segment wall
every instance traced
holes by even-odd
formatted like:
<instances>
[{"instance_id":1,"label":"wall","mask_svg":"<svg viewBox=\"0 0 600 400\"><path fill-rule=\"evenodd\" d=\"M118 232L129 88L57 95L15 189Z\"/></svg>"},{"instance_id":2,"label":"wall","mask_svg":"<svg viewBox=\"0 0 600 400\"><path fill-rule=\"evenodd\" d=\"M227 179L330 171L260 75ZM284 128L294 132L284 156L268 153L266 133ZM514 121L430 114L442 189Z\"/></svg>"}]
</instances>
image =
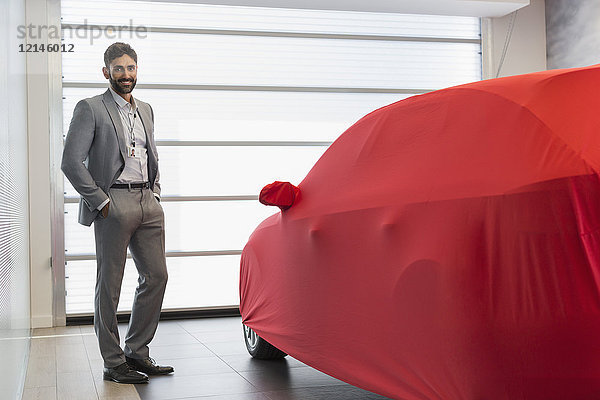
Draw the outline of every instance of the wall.
<instances>
[{"instance_id":1,"label":"wall","mask_svg":"<svg viewBox=\"0 0 600 400\"><path fill-rule=\"evenodd\" d=\"M29 154L30 228L30 241L36 244L30 253L31 274L33 278L31 284L31 320L32 328L56 326L53 316L53 272L51 268L52 246L52 235L51 216L53 201L52 189L51 144L53 136L50 132L51 121L57 117L50 112L51 97L49 93L52 80L49 74L49 57L60 57L60 53L32 52L27 54L27 86L29 94L27 104L28 118ZM58 5L58 0L24 0L26 11L26 25L45 26L58 25L48 20L53 2ZM39 45L53 43L48 38L48 30L42 30L41 39L38 34L27 35L28 43Z\"/></svg>"},{"instance_id":2,"label":"wall","mask_svg":"<svg viewBox=\"0 0 600 400\"><path fill-rule=\"evenodd\" d=\"M575 1L553 0L546 0L547 39L548 45L547 55L549 68L566 68L584 66L600 63L600 18L600 3L596 0L579 0Z\"/></svg>"},{"instance_id":3,"label":"wall","mask_svg":"<svg viewBox=\"0 0 600 400\"><path fill-rule=\"evenodd\" d=\"M482 24L483 46L483 77L486 79L546 70L546 35L545 0L532 0L529 5L518 10L515 15L512 33L502 65L501 64L502 55L513 16L512 14L499 18L484 18Z\"/></svg>"},{"instance_id":4,"label":"wall","mask_svg":"<svg viewBox=\"0 0 600 400\"><path fill-rule=\"evenodd\" d=\"M4 0L0 17L0 352L1 356L0 371L0 385L2 398L20 398L24 382L29 344L30 293L29 288L28 178L27 127L26 109L27 104L26 79L26 59L24 53L19 53L19 45L25 42L17 38L17 26L25 24L25 10L22 0Z\"/></svg>"}]
</instances>

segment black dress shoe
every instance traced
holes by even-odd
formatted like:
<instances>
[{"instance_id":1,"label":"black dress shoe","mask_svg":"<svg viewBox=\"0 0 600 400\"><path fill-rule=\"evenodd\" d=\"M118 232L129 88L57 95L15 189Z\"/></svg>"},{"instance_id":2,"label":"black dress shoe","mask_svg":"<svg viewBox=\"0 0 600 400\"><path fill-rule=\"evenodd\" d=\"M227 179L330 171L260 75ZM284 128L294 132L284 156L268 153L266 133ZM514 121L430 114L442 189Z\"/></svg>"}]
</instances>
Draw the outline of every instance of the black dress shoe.
<instances>
[{"instance_id":1,"label":"black dress shoe","mask_svg":"<svg viewBox=\"0 0 600 400\"><path fill-rule=\"evenodd\" d=\"M104 368L103 373L103 379L120 383L133 384L144 383L148 383L148 376L133 369L126 363L123 363L116 367L112 368Z\"/></svg>"},{"instance_id":2,"label":"black dress shoe","mask_svg":"<svg viewBox=\"0 0 600 400\"><path fill-rule=\"evenodd\" d=\"M136 370L144 373L150 375L163 375L168 374L174 372L173 367L169 366L161 366L157 364L152 358L142 359L135 359L126 357L127 364L132 368Z\"/></svg>"}]
</instances>

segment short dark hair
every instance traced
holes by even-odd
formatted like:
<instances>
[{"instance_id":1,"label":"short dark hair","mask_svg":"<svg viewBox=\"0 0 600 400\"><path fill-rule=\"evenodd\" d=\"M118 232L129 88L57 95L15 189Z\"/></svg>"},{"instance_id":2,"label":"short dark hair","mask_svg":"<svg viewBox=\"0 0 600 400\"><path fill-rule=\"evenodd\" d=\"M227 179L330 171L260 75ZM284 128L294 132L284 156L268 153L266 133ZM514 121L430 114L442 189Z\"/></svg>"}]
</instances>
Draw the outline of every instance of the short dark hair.
<instances>
[{"instance_id":1,"label":"short dark hair","mask_svg":"<svg viewBox=\"0 0 600 400\"><path fill-rule=\"evenodd\" d=\"M129 55L135 62L137 65L137 54L130 45L122 42L115 42L109 46L106 50L104 54L104 59L105 65L108 69L111 61L124 55Z\"/></svg>"}]
</instances>

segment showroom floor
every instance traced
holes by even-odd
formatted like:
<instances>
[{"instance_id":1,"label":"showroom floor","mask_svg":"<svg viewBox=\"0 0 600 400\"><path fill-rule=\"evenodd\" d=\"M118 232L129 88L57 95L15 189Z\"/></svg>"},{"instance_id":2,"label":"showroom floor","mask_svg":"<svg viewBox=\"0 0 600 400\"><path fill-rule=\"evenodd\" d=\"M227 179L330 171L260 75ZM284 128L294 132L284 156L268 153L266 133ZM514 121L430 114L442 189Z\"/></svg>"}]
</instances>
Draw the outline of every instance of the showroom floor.
<instances>
[{"instance_id":1,"label":"showroom floor","mask_svg":"<svg viewBox=\"0 0 600 400\"><path fill-rule=\"evenodd\" d=\"M383 399L387 398L360 389L328 376L288 356L281 361L264 361L251 359L244 345L240 317L223 317L161 322L154 340L151 345L151 356L161 363L175 366L175 375L151 377L149 385L122 385L102 380L102 362L92 325L72 326L61 328L35 329L31 341L31 350L23 399L80 399L84 400L97 399L144 400L149 399L282 400L287 399L310 400ZM126 325L120 325L122 338Z\"/></svg>"}]
</instances>

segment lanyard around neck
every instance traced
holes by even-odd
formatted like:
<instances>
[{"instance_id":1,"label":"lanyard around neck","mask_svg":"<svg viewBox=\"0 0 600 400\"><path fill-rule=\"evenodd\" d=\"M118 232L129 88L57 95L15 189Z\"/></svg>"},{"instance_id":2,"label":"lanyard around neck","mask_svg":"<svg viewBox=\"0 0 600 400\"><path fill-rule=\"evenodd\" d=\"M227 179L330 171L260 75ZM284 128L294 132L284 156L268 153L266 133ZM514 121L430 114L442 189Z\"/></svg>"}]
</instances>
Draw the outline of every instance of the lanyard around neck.
<instances>
[{"instance_id":1,"label":"lanyard around neck","mask_svg":"<svg viewBox=\"0 0 600 400\"><path fill-rule=\"evenodd\" d=\"M132 114L128 111L124 111L122 107L118 107L120 115L123 115L127 125L127 128L129 132L129 136L131 140L131 145L135 147L135 135L134 131L137 113L137 108L136 110L133 114L133 121L130 115Z\"/></svg>"}]
</instances>

